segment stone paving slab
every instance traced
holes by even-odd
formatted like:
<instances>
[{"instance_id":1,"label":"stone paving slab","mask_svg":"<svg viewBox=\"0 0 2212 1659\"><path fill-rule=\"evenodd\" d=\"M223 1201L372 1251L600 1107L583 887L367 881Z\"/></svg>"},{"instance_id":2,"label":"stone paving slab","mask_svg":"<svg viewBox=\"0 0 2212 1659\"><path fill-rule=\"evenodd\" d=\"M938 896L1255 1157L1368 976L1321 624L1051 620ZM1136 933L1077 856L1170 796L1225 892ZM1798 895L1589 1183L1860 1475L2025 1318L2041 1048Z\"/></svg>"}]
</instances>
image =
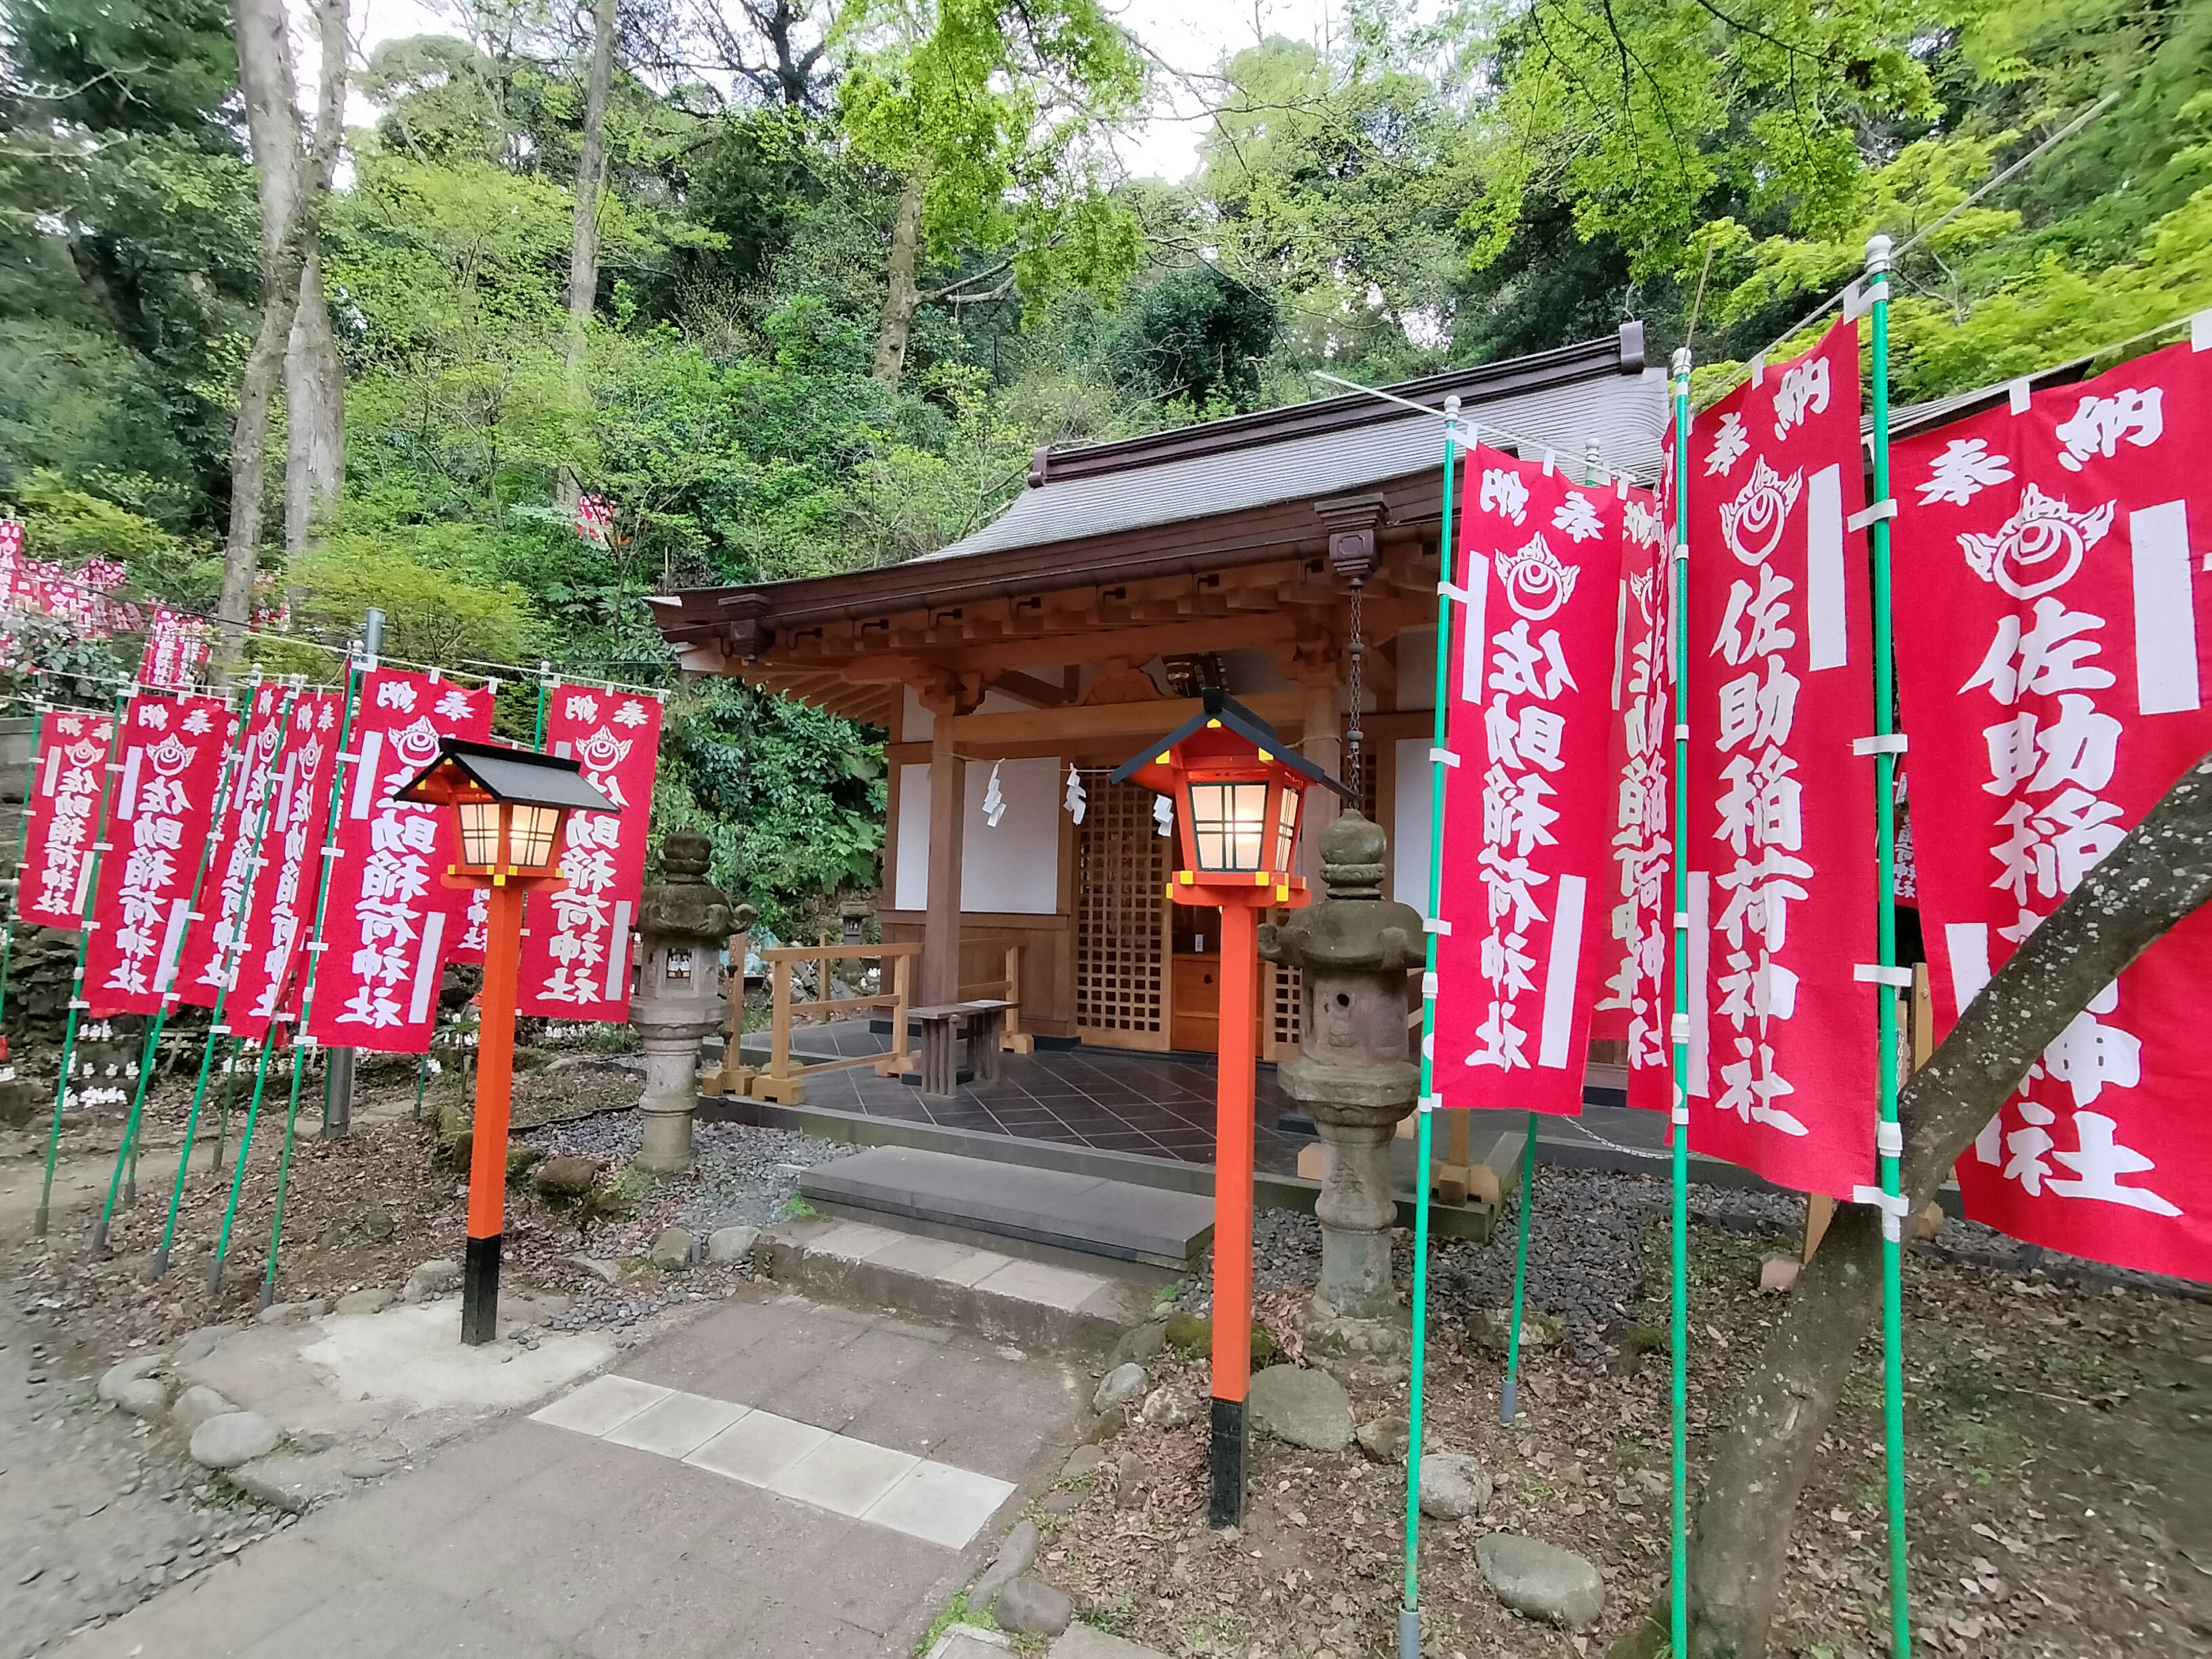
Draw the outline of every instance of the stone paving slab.
<instances>
[{"instance_id":1,"label":"stone paving slab","mask_svg":"<svg viewBox=\"0 0 2212 1659\"><path fill-rule=\"evenodd\" d=\"M64 1659L907 1659L937 1613L996 1547L996 1516L963 1548L786 1497L703 1466L702 1455L748 1424L774 1418L806 1429L819 1449L832 1431L805 1419L818 1370L848 1351L899 1355L876 1395L848 1399L873 1444L902 1471L868 1501L902 1520L944 1510L963 1480L1038 1484L1057 1468L1073 1434L1088 1377L1056 1362L1008 1359L972 1336L923 1341L898 1322L790 1300L741 1295L623 1362L651 1389L622 1395L604 1377L565 1396L573 1419L608 1424L597 1433L517 1417L437 1450L415 1468L307 1516L284 1533L58 1649ZM675 1391L699 1395L743 1413L685 1461L600 1437L668 1401ZM1006 1487L969 1485L970 1504ZM840 1388L859 1380L848 1362Z\"/></svg>"},{"instance_id":2,"label":"stone paving slab","mask_svg":"<svg viewBox=\"0 0 2212 1659\"><path fill-rule=\"evenodd\" d=\"M800 1192L810 1199L1118 1259L1181 1269L1200 1255L1212 1237L1213 1220L1211 1199L1191 1194L1040 1168L896 1146L878 1146L803 1173Z\"/></svg>"}]
</instances>

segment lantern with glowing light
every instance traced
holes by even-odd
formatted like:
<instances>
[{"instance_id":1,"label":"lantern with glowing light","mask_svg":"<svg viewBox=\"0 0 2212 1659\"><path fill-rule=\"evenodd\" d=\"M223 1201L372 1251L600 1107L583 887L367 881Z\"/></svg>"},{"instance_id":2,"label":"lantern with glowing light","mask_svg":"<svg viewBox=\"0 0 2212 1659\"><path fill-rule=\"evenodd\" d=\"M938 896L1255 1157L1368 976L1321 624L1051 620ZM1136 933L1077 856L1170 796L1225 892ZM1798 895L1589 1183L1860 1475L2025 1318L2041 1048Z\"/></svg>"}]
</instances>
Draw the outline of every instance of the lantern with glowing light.
<instances>
[{"instance_id":1,"label":"lantern with glowing light","mask_svg":"<svg viewBox=\"0 0 2212 1659\"><path fill-rule=\"evenodd\" d=\"M487 928L464 1279L462 1340L471 1345L489 1342L495 1334L521 924L526 891L558 882L565 823L573 811L615 814L622 810L582 775L577 760L445 737L435 762L398 792L396 799L449 809L458 860L447 870L446 885L488 890Z\"/></svg>"},{"instance_id":2,"label":"lantern with glowing light","mask_svg":"<svg viewBox=\"0 0 2212 1659\"><path fill-rule=\"evenodd\" d=\"M1250 1366L1258 910L1303 907L1310 900L1305 880L1294 873L1306 789L1319 783L1349 799L1351 791L1299 755L1288 751L1272 726L1220 690L1209 688L1199 714L1115 771L1112 781L1134 781L1170 798L1174 805L1183 860L1167 886L1172 902L1221 909L1219 1051L1218 1055L1213 1316L1212 1323L1211 1522L1223 1527L1243 1524L1249 1444L1246 1408Z\"/></svg>"}]
</instances>

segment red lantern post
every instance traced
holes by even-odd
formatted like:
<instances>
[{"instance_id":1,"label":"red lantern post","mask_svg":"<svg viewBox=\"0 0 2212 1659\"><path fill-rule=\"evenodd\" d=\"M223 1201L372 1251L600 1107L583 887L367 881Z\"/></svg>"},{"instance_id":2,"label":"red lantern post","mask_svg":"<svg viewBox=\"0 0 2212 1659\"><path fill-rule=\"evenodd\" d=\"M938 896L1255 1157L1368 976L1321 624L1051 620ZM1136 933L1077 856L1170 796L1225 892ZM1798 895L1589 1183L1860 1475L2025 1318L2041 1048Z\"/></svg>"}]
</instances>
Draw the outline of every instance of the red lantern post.
<instances>
[{"instance_id":1,"label":"red lantern post","mask_svg":"<svg viewBox=\"0 0 2212 1659\"><path fill-rule=\"evenodd\" d=\"M1242 1525L1244 1510L1250 1355L1258 912L1269 908L1303 908L1310 899L1304 879L1295 874L1304 793L1316 782L1351 796L1342 785L1285 746L1272 726L1217 688L1206 690L1201 713L1113 773L1112 781L1136 781L1173 799L1182 859L1167 889L1171 902L1221 910L1221 988L1217 1091L1210 1522L1221 1527Z\"/></svg>"},{"instance_id":2,"label":"red lantern post","mask_svg":"<svg viewBox=\"0 0 2212 1659\"><path fill-rule=\"evenodd\" d=\"M447 806L453 811L459 860L447 872L447 885L488 890L488 917L464 1275L462 1341L479 1346L495 1337L521 927L526 891L557 882L565 821L574 810L614 813L622 810L581 775L579 761L446 737L435 763L398 793L398 799Z\"/></svg>"}]
</instances>

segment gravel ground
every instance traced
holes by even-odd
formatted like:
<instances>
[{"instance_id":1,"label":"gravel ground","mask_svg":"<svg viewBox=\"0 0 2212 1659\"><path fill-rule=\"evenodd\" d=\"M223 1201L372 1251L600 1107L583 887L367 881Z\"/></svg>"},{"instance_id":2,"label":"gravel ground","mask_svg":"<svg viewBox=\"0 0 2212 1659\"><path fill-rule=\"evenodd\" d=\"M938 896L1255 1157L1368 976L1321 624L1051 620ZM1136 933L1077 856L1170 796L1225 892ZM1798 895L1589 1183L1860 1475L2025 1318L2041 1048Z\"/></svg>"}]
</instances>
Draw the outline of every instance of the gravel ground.
<instances>
[{"instance_id":1,"label":"gravel ground","mask_svg":"<svg viewBox=\"0 0 2212 1659\"><path fill-rule=\"evenodd\" d=\"M698 1123L694 1128L697 1188L672 1220L696 1232L732 1225L770 1226L783 1218L786 1207L797 1194L800 1171L852 1154L857 1148L796 1132L723 1123ZM624 1162L638 1152L642 1123L635 1113L614 1113L552 1126L520 1138L551 1155L584 1155Z\"/></svg>"}]
</instances>

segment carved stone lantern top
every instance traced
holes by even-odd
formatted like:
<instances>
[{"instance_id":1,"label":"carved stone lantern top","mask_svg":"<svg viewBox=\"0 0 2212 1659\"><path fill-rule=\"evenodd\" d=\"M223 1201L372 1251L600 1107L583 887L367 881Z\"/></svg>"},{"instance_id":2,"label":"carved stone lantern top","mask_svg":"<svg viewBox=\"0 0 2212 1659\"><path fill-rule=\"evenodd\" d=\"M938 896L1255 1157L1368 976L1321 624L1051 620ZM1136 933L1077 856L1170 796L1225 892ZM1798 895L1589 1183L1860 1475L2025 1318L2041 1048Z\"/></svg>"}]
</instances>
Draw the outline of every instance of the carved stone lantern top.
<instances>
[{"instance_id":1,"label":"carved stone lantern top","mask_svg":"<svg viewBox=\"0 0 2212 1659\"><path fill-rule=\"evenodd\" d=\"M1301 969L1401 972L1425 964L1425 943L1420 914L1408 905L1381 896L1386 869L1387 839L1381 827L1348 807L1322 832L1318 843L1322 879L1328 895L1278 927L1261 927L1259 952L1267 960Z\"/></svg>"},{"instance_id":2,"label":"carved stone lantern top","mask_svg":"<svg viewBox=\"0 0 2212 1659\"><path fill-rule=\"evenodd\" d=\"M712 848L706 836L693 831L674 831L665 839L661 857L663 880L646 886L641 894L638 925L641 932L721 941L744 926L723 891L705 880Z\"/></svg>"}]
</instances>

